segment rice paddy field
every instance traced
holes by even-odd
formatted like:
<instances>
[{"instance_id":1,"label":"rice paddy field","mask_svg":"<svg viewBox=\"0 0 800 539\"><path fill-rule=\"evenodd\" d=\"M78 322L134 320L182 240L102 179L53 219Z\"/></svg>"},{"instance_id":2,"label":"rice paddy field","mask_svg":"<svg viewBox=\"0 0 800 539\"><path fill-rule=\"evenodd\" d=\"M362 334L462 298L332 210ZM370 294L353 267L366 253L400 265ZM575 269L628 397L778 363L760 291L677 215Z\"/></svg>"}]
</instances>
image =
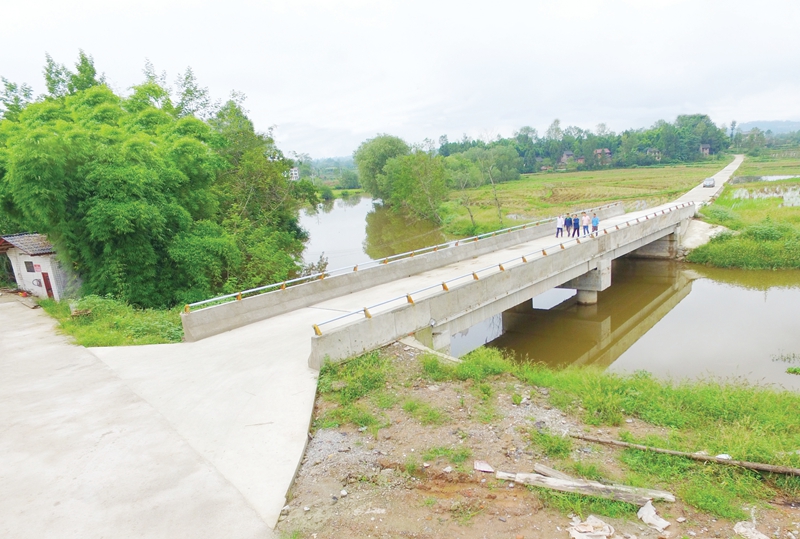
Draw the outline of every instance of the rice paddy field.
<instances>
[{"instance_id":1,"label":"rice paddy field","mask_svg":"<svg viewBox=\"0 0 800 539\"><path fill-rule=\"evenodd\" d=\"M466 192L452 191L450 202L445 205L443 219L445 229L449 234L466 235L485 232L527 221L554 216L565 212L602 205L615 201L622 201L627 210L641 209L664 203L676 198L726 166L732 158L725 156L717 160L688 165L618 169L576 172L549 172L524 175L518 180L499 184L496 191L504 221L499 220L491 185L486 185ZM469 204L476 223L472 226L465 204Z\"/></svg>"}]
</instances>

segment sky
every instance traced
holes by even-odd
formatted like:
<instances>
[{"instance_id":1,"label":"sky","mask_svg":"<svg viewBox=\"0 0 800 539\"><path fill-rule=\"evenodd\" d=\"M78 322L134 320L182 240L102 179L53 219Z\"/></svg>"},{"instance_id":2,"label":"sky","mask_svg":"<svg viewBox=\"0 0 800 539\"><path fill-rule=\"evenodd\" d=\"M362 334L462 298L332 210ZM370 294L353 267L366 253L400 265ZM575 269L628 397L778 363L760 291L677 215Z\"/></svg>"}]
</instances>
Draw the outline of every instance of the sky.
<instances>
[{"instance_id":1,"label":"sky","mask_svg":"<svg viewBox=\"0 0 800 539\"><path fill-rule=\"evenodd\" d=\"M661 118L671 121L679 114L707 113L718 125L759 120L800 120L800 49L797 45L800 5L796 0L538 0L447 1L425 0L277 0L212 2L205 0L35 0L5 2L1 9L0 74L11 81L29 83L37 93L45 91L42 73L46 53L71 68L82 48L116 91L124 93L142 80L146 58L172 82L189 66L216 99L225 99L235 90L248 96L244 104L259 131L273 127L278 146L285 152L307 153L316 158L351 155L360 143L382 132L397 135L412 143L447 135L452 141L467 136L486 139L511 135L522 126L532 126L542 134L554 119L590 130L602 122L615 131L649 126Z\"/></svg>"}]
</instances>

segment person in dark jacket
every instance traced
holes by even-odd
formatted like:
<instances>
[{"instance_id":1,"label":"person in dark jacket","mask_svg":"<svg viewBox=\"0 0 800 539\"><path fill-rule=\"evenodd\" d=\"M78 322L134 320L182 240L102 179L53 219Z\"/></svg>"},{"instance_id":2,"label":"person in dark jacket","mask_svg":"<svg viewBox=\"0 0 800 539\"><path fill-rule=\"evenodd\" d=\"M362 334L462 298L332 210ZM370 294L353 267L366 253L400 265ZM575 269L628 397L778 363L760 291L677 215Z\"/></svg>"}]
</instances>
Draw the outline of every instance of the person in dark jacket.
<instances>
[{"instance_id":1,"label":"person in dark jacket","mask_svg":"<svg viewBox=\"0 0 800 539\"><path fill-rule=\"evenodd\" d=\"M573 237L580 236L580 219L577 214L574 214L572 219L573 231L572 235Z\"/></svg>"}]
</instances>

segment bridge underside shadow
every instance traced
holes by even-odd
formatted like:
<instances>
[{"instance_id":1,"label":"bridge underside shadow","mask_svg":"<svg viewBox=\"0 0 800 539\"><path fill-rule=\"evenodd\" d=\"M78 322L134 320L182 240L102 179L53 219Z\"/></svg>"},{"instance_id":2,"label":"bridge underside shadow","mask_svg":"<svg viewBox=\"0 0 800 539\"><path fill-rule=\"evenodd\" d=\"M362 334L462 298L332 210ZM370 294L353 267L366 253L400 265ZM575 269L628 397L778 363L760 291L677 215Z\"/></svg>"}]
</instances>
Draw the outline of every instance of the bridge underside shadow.
<instances>
[{"instance_id":1,"label":"bridge underside shadow","mask_svg":"<svg viewBox=\"0 0 800 539\"><path fill-rule=\"evenodd\" d=\"M491 342L492 347L514 349L520 359L544 363L552 367L593 365L605 368L609 366L683 300L691 291L692 280L673 263L620 260L614 263L614 286L598 294L598 302L593 305L579 305L575 296L550 309L535 309L529 301L502 314L503 335ZM634 272L646 273L645 277L631 278Z\"/></svg>"}]
</instances>

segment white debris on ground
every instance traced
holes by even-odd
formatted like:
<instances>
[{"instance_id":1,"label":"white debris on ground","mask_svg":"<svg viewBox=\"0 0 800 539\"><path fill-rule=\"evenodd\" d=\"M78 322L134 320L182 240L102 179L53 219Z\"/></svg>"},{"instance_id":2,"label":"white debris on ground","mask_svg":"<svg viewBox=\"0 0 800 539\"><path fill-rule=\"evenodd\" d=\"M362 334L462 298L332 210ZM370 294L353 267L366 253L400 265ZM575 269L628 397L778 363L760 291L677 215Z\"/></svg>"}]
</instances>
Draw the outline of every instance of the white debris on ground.
<instances>
[{"instance_id":1,"label":"white debris on ground","mask_svg":"<svg viewBox=\"0 0 800 539\"><path fill-rule=\"evenodd\" d=\"M583 523L579 518L575 517L572 522L568 530L571 539L607 539L613 537L615 533L614 528L610 525L591 514Z\"/></svg>"},{"instance_id":2,"label":"white debris on ground","mask_svg":"<svg viewBox=\"0 0 800 539\"><path fill-rule=\"evenodd\" d=\"M769 539L768 536L758 531L754 523L750 522L742 521L744 522L737 522L734 527L733 530L735 533L747 539Z\"/></svg>"},{"instance_id":3,"label":"white debris on ground","mask_svg":"<svg viewBox=\"0 0 800 539\"><path fill-rule=\"evenodd\" d=\"M649 500L645 505L641 507L637 513L638 518L644 522L644 523L662 533L666 528L670 526L671 523L658 516L655 509Z\"/></svg>"}]
</instances>

